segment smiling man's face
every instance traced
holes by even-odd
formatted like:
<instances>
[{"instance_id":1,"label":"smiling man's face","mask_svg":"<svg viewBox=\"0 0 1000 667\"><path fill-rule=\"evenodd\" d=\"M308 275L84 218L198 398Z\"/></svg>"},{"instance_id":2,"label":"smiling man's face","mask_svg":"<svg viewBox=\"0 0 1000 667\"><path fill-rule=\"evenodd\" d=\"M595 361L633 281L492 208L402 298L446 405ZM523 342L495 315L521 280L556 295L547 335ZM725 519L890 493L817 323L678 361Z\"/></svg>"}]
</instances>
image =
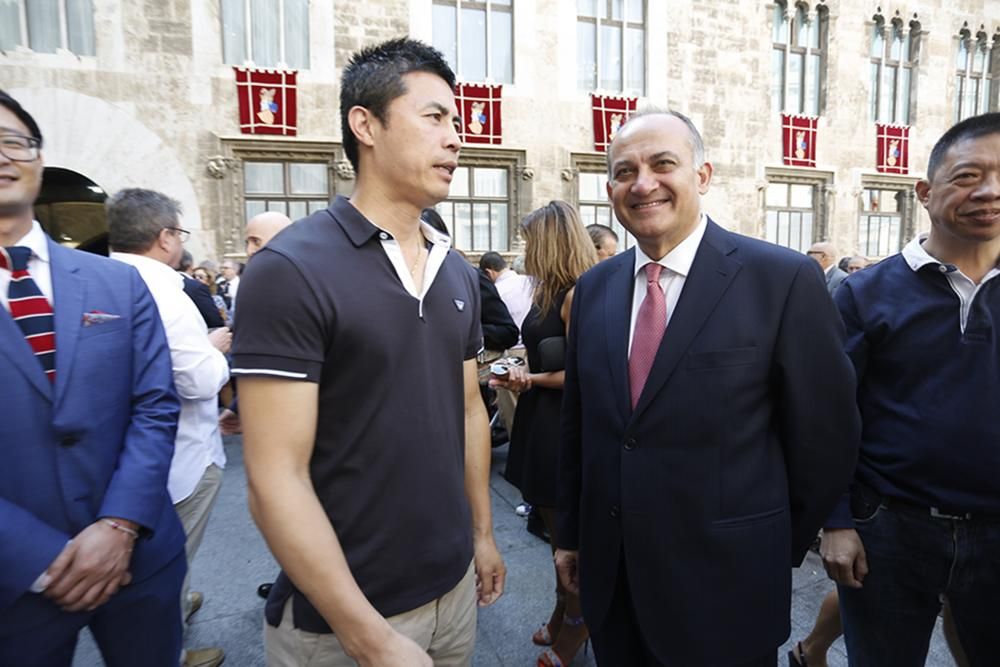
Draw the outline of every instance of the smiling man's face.
<instances>
[{"instance_id":1,"label":"smiling man's face","mask_svg":"<svg viewBox=\"0 0 1000 667\"><path fill-rule=\"evenodd\" d=\"M700 197L708 191L712 170L710 163L695 165L693 141L687 126L677 117L665 114L654 114L637 118L625 125L609 148L610 181L607 186L608 194L619 220L637 240L643 251L653 259L660 259L688 236L698 224L700 213Z\"/></svg>"},{"instance_id":2,"label":"smiling man's face","mask_svg":"<svg viewBox=\"0 0 1000 667\"><path fill-rule=\"evenodd\" d=\"M38 196L42 184L43 162L41 154L32 161L13 160L2 153L7 152L15 152L25 139L31 139L31 132L7 107L0 106L0 143L4 144L5 150L0 152L0 235L12 243L16 241L30 229L32 207Z\"/></svg>"},{"instance_id":3,"label":"smiling man's face","mask_svg":"<svg viewBox=\"0 0 1000 667\"><path fill-rule=\"evenodd\" d=\"M916 189L921 202L927 210L935 232L963 243L978 243L991 241L1000 237L1000 134L993 133L957 141L945 154L929 182L925 180L918 182Z\"/></svg>"}]
</instances>

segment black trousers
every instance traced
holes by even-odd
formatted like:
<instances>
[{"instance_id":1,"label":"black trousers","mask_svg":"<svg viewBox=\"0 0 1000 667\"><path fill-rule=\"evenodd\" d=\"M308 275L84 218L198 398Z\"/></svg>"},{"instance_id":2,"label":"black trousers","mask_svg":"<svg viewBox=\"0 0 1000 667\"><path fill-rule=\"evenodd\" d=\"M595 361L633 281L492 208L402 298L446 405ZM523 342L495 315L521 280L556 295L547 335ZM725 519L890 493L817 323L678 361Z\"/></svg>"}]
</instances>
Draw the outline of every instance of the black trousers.
<instances>
[{"instance_id":1,"label":"black trousers","mask_svg":"<svg viewBox=\"0 0 1000 667\"><path fill-rule=\"evenodd\" d=\"M734 664L718 665L667 665L654 654L642 633L637 620L629 588L624 553L619 557L619 570L611 604L602 626L598 628L590 627L591 640L598 665L602 667L777 667L777 655L776 651L756 659ZM720 637L720 642L726 638Z\"/></svg>"}]
</instances>

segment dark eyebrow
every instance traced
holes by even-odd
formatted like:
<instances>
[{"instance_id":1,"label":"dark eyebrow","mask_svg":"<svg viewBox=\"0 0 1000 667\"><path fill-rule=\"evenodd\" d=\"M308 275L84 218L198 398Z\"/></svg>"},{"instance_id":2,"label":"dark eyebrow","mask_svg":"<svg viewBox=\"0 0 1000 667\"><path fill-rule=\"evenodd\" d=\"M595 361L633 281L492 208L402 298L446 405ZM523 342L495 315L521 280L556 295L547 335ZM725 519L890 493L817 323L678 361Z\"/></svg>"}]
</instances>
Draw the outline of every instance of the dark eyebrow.
<instances>
[{"instance_id":1,"label":"dark eyebrow","mask_svg":"<svg viewBox=\"0 0 1000 667\"><path fill-rule=\"evenodd\" d=\"M654 162L662 158L667 158L671 159L676 162L679 162L680 160L679 156L675 153L671 151L662 151L652 155L649 159L650 162Z\"/></svg>"},{"instance_id":2,"label":"dark eyebrow","mask_svg":"<svg viewBox=\"0 0 1000 667\"><path fill-rule=\"evenodd\" d=\"M966 160L955 163L951 168L952 171L957 171L963 169L970 168L983 169L982 163L974 161Z\"/></svg>"},{"instance_id":3,"label":"dark eyebrow","mask_svg":"<svg viewBox=\"0 0 1000 667\"><path fill-rule=\"evenodd\" d=\"M451 114L451 112L446 106L439 102L433 101L427 104L424 109L425 111L431 109L435 110L445 116L451 116L451 121L461 127L462 123L462 120L460 116L456 114Z\"/></svg>"}]
</instances>

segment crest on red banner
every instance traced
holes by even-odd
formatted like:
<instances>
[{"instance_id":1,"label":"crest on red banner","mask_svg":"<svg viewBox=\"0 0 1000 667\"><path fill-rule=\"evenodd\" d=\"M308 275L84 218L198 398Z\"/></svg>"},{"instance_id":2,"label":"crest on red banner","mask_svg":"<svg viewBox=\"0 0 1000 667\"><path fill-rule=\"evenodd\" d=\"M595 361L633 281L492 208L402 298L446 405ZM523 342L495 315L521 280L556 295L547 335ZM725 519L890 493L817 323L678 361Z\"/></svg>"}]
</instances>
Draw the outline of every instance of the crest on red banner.
<instances>
[{"instance_id":1,"label":"crest on red banner","mask_svg":"<svg viewBox=\"0 0 1000 667\"><path fill-rule=\"evenodd\" d=\"M636 110L637 98L633 97L629 98L591 94L595 151L606 152L608 146L619 129Z\"/></svg>"},{"instance_id":2,"label":"crest on red banner","mask_svg":"<svg viewBox=\"0 0 1000 667\"><path fill-rule=\"evenodd\" d=\"M909 145L909 135L910 127L906 125L901 125L877 123L877 159L876 170L882 173L899 174L908 174Z\"/></svg>"},{"instance_id":3,"label":"crest on red banner","mask_svg":"<svg viewBox=\"0 0 1000 667\"><path fill-rule=\"evenodd\" d=\"M247 134L263 134L295 136L297 132L296 119L297 110L296 91L296 71L257 69L234 67L235 72L239 107L239 120L241 132Z\"/></svg>"},{"instance_id":4,"label":"crest on red banner","mask_svg":"<svg viewBox=\"0 0 1000 667\"><path fill-rule=\"evenodd\" d=\"M502 94L502 85L493 85L462 83L457 85L455 90L456 102L462 121L462 126L459 134L464 144L500 144L502 140L502 116L501 112Z\"/></svg>"},{"instance_id":5,"label":"crest on red banner","mask_svg":"<svg viewBox=\"0 0 1000 667\"><path fill-rule=\"evenodd\" d=\"M782 132L783 164L791 166L801 166L816 167L816 150L818 117L792 114L782 114Z\"/></svg>"}]
</instances>

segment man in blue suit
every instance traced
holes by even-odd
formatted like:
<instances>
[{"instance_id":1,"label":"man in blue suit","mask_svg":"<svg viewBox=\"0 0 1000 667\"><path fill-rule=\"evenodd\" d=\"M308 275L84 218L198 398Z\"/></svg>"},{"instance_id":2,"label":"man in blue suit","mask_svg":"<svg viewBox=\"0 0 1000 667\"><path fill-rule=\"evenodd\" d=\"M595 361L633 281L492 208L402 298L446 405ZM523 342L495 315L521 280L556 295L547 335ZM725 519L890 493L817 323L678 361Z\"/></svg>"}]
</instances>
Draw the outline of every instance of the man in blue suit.
<instances>
[{"instance_id":1,"label":"man in blue suit","mask_svg":"<svg viewBox=\"0 0 1000 667\"><path fill-rule=\"evenodd\" d=\"M712 174L700 135L689 119L675 112L648 112L628 120L609 147L609 195L618 218L637 240L637 247L595 266L577 283L568 338L559 487L566 514L556 558L564 584L579 587L598 662L603 665L775 666L776 649L789 635L791 567L798 565L852 473L859 430L853 370L842 348L844 330L816 263L801 254L724 230L701 213L701 198L709 189Z\"/></svg>"},{"instance_id":2,"label":"man in blue suit","mask_svg":"<svg viewBox=\"0 0 1000 667\"><path fill-rule=\"evenodd\" d=\"M180 587L185 573L184 536L166 488L179 407L172 383L170 356L156 307L139 274L130 266L60 246L48 239L31 213L42 177L41 134L35 120L12 98L0 91L0 382L0 664L24 667L69 667L80 628L89 626L108 666L177 666L181 647Z\"/></svg>"}]
</instances>

